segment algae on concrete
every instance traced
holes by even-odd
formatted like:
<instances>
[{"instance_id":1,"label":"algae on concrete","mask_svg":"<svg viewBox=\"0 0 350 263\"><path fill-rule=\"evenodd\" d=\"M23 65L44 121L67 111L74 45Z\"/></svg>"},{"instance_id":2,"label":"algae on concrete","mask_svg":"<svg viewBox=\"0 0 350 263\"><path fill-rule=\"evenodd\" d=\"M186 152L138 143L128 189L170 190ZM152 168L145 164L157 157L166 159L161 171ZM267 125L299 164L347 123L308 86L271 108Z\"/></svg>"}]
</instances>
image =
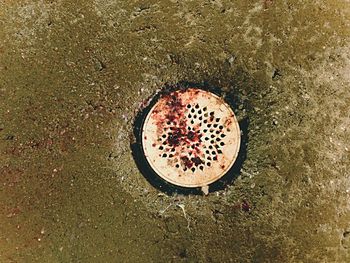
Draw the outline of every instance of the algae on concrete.
<instances>
[{"instance_id":1,"label":"algae on concrete","mask_svg":"<svg viewBox=\"0 0 350 263\"><path fill-rule=\"evenodd\" d=\"M350 91L350 6L347 0L325 1L216 0L212 1L143 1L93 0L83 1L4 0L0 4L0 262L314 262L349 262L350 236L350 155ZM239 177L224 190L206 196L168 196L153 188L139 172L132 157L130 144L133 140L132 127L134 118L143 103L166 84L174 84L181 81L204 82L221 88L226 94L237 99L239 116L249 117L247 156Z\"/></svg>"}]
</instances>

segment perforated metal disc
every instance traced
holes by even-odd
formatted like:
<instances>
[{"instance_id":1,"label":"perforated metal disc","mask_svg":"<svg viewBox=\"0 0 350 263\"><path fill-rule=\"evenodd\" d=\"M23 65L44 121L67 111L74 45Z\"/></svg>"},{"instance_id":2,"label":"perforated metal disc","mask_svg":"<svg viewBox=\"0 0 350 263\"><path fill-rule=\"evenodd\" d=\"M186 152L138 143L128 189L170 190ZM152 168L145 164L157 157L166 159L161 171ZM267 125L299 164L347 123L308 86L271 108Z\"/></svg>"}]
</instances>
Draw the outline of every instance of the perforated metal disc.
<instances>
[{"instance_id":1,"label":"perforated metal disc","mask_svg":"<svg viewBox=\"0 0 350 263\"><path fill-rule=\"evenodd\" d=\"M240 131L239 126L233 111L221 98L210 92L195 88L175 91L160 98L147 115L143 126L142 135L142 144L145 156L151 167L160 177L173 184L185 187L199 187L208 185L217 180L227 173L234 163L237 157L240 146Z\"/></svg>"}]
</instances>

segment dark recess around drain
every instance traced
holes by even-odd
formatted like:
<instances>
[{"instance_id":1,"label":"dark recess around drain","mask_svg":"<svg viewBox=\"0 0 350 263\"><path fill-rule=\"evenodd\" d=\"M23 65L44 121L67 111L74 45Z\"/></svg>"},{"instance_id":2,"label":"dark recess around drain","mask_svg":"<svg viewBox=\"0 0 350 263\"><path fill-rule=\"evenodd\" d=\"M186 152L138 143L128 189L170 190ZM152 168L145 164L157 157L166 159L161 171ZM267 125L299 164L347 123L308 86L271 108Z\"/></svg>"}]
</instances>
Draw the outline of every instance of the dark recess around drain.
<instances>
[{"instance_id":1,"label":"dark recess around drain","mask_svg":"<svg viewBox=\"0 0 350 263\"><path fill-rule=\"evenodd\" d=\"M235 93L234 87L232 87L233 91L225 96L221 88L213 87L206 83L201 84L188 82L181 82L175 85L165 85L162 91L156 94L151 100L148 106L140 110L136 116L133 125L133 129L134 141L131 145L132 154L138 168L145 178L152 186L169 195L178 194L191 195L189 194L197 195L201 195L203 194L200 188L186 188L174 185L161 178L151 167L146 159L142 145L142 128L146 117L148 113L159 99L163 96L168 94L176 90L185 90L189 88L196 88L211 92L224 99L227 104L231 106L237 116L238 106L240 103L240 95ZM242 166L246 157L248 138L249 118L246 117L239 121L241 133L241 143L238 156L232 168L220 179L210 185L210 192L213 192L225 189L227 185L232 184L239 174Z\"/></svg>"}]
</instances>

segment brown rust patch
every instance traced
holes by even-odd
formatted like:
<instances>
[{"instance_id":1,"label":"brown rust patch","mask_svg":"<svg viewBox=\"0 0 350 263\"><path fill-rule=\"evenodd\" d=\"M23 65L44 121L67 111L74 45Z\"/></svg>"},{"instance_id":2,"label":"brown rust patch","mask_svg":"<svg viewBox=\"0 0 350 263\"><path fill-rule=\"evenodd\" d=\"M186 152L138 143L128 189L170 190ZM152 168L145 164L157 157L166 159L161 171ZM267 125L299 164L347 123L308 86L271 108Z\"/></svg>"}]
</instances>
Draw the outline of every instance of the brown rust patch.
<instances>
[{"instance_id":1,"label":"brown rust patch","mask_svg":"<svg viewBox=\"0 0 350 263\"><path fill-rule=\"evenodd\" d=\"M200 139L202 136L198 125L192 130L188 130L188 123L186 115L187 107L191 101L191 99L195 99L195 96L198 96L199 92L198 90L190 90L191 94L185 102L181 97L181 94L185 91L175 91L162 97L160 102L153 112L152 118L156 120L157 132L160 137L166 127L170 132L167 133L166 142L164 145L166 151L170 151L170 149L174 149L174 153L173 156L179 156L183 167L190 168L198 165L204 162L200 160L199 154L201 153L200 149L201 143ZM182 154L188 148L193 149L192 153L194 157L190 158Z\"/></svg>"}]
</instances>

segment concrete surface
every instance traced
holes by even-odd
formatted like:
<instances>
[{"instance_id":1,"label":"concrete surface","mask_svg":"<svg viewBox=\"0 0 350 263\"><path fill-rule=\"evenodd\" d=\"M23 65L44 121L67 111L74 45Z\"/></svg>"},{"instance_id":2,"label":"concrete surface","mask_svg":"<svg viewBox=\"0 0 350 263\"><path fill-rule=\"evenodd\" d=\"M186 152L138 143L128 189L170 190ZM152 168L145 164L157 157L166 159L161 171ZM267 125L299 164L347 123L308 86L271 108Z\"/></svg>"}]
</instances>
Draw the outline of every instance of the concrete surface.
<instances>
[{"instance_id":1,"label":"concrete surface","mask_svg":"<svg viewBox=\"0 0 350 263\"><path fill-rule=\"evenodd\" d=\"M350 160L349 156L350 126L350 2L346 0L322 1L274 0L236 1L213 0L209 1L119 1L115 0L51 1L1 0L0 8L0 262L350 262ZM224 93L237 99L239 117L249 119L247 155L239 177L225 189L206 196L167 195L152 187L137 169L130 150L133 120L144 101L166 84L173 84L181 81L204 82L221 88Z\"/></svg>"}]
</instances>

